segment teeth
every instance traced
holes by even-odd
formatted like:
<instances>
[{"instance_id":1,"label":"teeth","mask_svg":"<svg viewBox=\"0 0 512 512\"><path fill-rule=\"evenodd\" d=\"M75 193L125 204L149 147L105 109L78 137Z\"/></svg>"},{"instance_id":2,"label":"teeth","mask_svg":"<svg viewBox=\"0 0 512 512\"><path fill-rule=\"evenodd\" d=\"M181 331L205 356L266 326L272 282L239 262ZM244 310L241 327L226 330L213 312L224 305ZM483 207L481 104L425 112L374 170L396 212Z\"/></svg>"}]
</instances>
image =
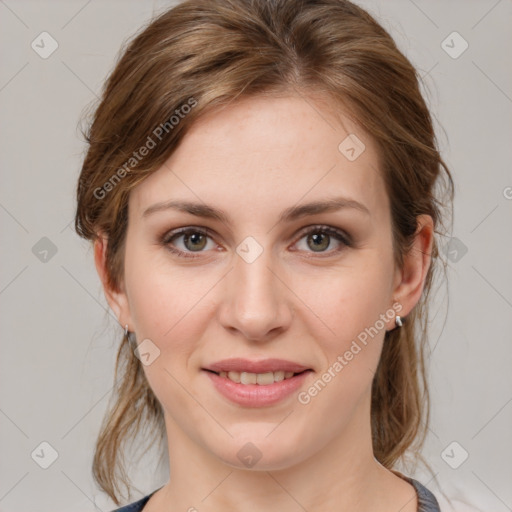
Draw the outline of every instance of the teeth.
<instances>
[{"instance_id":1,"label":"teeth","mask_svg":"<svg viewBox=\"0 0 512 512\"><path fill-rule=\"evenodd\" d=\"M256 384L257 382L257 378L258 374L246 372L241 372L240 375L240 383L243 384Z\"/></svg>"},{"instance_id":2,"label":"teeth","mask_svg":"<svg viewBox=\"0 0 512 512\"><path fill-rule=\"evenodd\" d=\"M256 383L260 385L266 385L274 383L274 376L273 372L267 372L269 373L260 374L256 374Z\"/></svg>"},{"instance_id":3,"label":"teeth","mask_svg":"<svg viewBox=\"0 0 512 512\"><path fill-rule=\"evenodd\" d=\"M274 383L275 382L279 382L285 379L285 372L283 371L275 371L277 372L273 372ZM293 376L293 372L286 372L288 373L292 373Z\"/></svg>"},{"instance_id":4,"label":"teeth","mask_svg":"<svg viewBox=\"0 0 512 512\"><path fill-rule=\"evenodd\" d=\"M282 380L291 378L294 374L294 372L277 371L257 374L248 372L239 372L232 371L228 372L221 372L218 374L222 377L228 378L234 382L244 384L250 384L267 385L282 381Z\"/></svg>"},{"instance_id":5,"label":"teeth","mask_svg":"<svg viewBox=\"0 0 512 512\"><path fill-rule=\"evenodd\" d=\"M240 383L241 379L240 378L240 373L238 372L231 371L227 373L227 377L231 380L237 383ZM223 373L225 373L224 371Z\"/></svg>"}]
</instances>

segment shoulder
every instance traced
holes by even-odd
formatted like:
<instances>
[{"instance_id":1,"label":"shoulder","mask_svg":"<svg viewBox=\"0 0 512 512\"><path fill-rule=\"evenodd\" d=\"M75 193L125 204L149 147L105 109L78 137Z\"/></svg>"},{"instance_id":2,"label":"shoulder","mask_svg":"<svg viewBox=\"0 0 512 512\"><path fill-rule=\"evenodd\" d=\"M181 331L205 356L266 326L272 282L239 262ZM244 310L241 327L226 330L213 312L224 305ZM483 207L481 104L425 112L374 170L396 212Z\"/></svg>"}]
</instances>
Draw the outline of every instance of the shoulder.
<instances>
[{"instance_id":1,"label":"shoulder","mask_svg":"<svg viewBox=\"0 0 512 512\"><path fill-rule=\"evenodd\" d=\"M417 498L417 512L441 512L439 504L436 498L433 493L418 481L412 478L405 475L399 471L391 468L391 472L398 477L406 481L413 486L416 492Z\"/></svg>"},{"instance_id":2,"label":"shoulder","mask_svg":"<svg viewBox=\"0 0 512 512\"><path fill-rule=\"evenodd\" d=\"M406 478L414 487L417 493L418 499L418 512L440 512L439 504L434 494L419 482L411 478Z\"/></svg>"},{"instance_id":3,"label":"shoulder","mask_svg":"<svg viewBox=\"0 0 512 512\"><path fill-rule=\"evenodd\" d=\"M156 492L156 490L151 493L137 501L117 509L116 509L111 512L141 512L151 496Z\"/></svg>"}]
</instances>

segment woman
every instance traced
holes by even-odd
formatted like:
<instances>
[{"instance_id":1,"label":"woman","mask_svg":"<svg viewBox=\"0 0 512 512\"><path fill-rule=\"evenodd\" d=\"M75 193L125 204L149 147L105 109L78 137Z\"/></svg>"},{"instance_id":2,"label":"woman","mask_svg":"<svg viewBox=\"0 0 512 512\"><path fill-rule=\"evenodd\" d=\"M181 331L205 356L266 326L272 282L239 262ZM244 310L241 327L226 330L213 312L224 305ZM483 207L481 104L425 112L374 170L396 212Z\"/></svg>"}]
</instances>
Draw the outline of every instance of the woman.
<instances>
[{"instance_id":1,"label":"woman","mask_svg":"<svg viewBox=\"0 0 512 512\"><path fill-rule=\"evenodd\" d=\"M382 27L363 9L343 0L188 0L159 16L130 43L109 78L87 135L89 146L78 185L77 232L94 243L96 265L109 304L124 330L116 367L115 401L105 419L96 447L93 471L98 484L120 506L120 481L129 488L122 462L122 444L148 426L167 439L171 477L167 484L119 511L202 510L336 510L424 512L439 510L435 497L419 482L392 469L408 450L418 455L428 422L428 394L424 373L423 346L426 340L427 299L438 257L436 234L441 228L441 201L434 193L443 182L449 201L453 192L450 174L438 152L430 114L420 93L415 70Z\"/></svg>"}]
</instances>

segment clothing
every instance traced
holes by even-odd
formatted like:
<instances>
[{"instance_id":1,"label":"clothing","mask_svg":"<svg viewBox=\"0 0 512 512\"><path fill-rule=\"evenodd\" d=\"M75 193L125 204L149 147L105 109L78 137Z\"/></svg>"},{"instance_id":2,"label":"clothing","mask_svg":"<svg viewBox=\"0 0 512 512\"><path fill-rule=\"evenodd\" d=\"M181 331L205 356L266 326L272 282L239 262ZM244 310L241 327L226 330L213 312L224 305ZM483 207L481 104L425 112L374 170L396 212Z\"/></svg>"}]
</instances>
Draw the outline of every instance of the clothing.
<instances>
[{"instance_id":1,"label":"clothing","mask_svg":"<svg viewBox=\"0 0 512 512\"><path fill-rule=\"evenodd\" d=\"M151 496L156 493L158 489L155 490L155 491L139 500L139 501L133 503L114 510L114 511L111 512L141 512Z\"/></svg>"},{"instance_id":2,"label":"clothing","mask_svg":"<svg viewBox=\"0 0 512 512\"><path fill-rule=\"evenodd\" d=\"M401 476L403 478L413 485L417 493L418 501L418 512L440 512L440 510L438 502L434 495L425 487L417 481L409 477ZM159 489L156 489L155 491L138 501L126 506L117 509L111 512L141 512L151 496Z\"/></svg>"},{"instance_id":3,"label":"clothing","mask_svg":"<svg viewBox=\"0 0 512 512\"><path fill-rule=\"evenodd\" d=\"M418 497L418 512L440 512L439 504L436 498L433 493L416 480L409 478L405 479L414 486L416 490Z\"/></svg>"}]
</instances>

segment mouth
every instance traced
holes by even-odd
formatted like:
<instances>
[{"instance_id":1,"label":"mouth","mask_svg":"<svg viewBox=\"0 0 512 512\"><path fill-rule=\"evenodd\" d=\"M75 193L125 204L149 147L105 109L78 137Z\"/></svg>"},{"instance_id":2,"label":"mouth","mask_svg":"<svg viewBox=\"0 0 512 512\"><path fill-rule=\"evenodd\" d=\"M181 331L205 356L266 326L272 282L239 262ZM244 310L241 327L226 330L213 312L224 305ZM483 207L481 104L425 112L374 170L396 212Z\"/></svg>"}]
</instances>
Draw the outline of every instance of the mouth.
<instances>
[{"instance_id":1,"label":"mouth","mask_svg":"<svg viewBox=\"0 0 512 512\"><path fill-rule=\"evenodd\" d=\"M240 406L247 407L263 407L275 405L292 396L305 382L313 369L300 364L282 359L253 360L238 358L231 358L214 363L202 368L203 372L208 376L215 389L225 398Z\"/></svg>"},{"instance_id":2,"label":"mouth","mask_svg":"<svg viewBox=\"0 0 512 512\"><path fill-rule=\"evenodd\" d=\"M217 372L210 370L205 370L217 374L219 377L226 378L238 384L249 385L257 385L264 386L287 380L306 372L312 371L308 369L298 372L280 370L261 373L230 371L223 371Z\"/></svg>"}]
</instances>

